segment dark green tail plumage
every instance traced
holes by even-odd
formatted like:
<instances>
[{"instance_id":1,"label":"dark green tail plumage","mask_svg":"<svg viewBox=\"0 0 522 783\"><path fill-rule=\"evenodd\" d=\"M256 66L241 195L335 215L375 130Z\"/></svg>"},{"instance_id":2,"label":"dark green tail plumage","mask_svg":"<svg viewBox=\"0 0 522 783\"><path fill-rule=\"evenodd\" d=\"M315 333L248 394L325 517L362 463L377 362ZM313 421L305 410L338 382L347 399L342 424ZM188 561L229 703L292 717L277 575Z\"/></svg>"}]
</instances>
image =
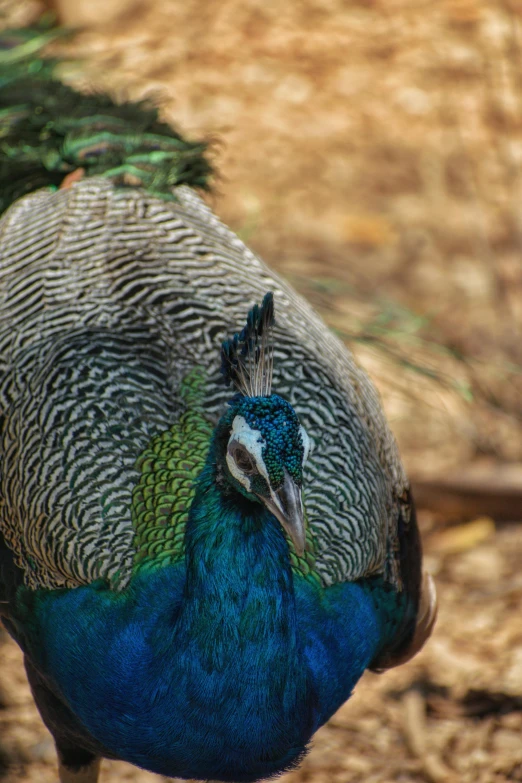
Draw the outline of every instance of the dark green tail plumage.
<instances>
[{"instance_id":1,"label":"dark green tail plumage","mask_svg":"<svg viewBox=\"0 0 522 783\"><path fill-rule=\"evenodd\" d=\"M58 188L69 174L82 168L84 176L97 175L109 177L119 185L141 187L160 197L172 198L172 188L185 183L198 188L207 188L211 167L205 156L206 143L185 141L169 124L159 121L157 108L146 102L127 102L118 104L105 94L81 94L54 78L55 61L38 57L39 50L60 33L40 28L8 31L0 35L0 213L16 199L39 188L48 186Z\"/></svg>"}]
</instances>

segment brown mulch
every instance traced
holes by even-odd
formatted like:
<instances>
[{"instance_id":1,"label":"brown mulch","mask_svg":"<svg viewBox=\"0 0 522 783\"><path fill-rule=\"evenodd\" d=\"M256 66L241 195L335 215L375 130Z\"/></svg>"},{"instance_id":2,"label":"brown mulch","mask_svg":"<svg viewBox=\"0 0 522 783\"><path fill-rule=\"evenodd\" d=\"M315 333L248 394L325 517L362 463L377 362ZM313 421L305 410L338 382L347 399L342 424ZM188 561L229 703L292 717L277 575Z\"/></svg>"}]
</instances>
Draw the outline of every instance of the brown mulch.
<instances>
[{"instance_id":1,"label":"brown mulch","mask_svg":"<svg viewBox=\"0 0 522 783\"><path fill-rule=\"evenodd\" d=\"M64 79L134 97L155 94L167 117L189 134L215 138L213 155L220 174L210 200L215 210L250 245L311 299L334 329L344 336L377 382L409 471L415 476L452 475L478 461L499 475L505 462L522 462L522 238L520 165L522 160L522 0L441 0L435 4L405 0L301 0L287 4L253 0L186 0L56 0L67 22L86 25L82 33L62 48L75 58L63 68ZM352 698L317 735L302 768L287 777L295 783L502 782L522 780L522 528L510 520L496 524L476 508L461 507L450 516L425 511L421 515L427 565L437 580L441 612L433 639L410 664L383 675L365 675ZM0 780L10 783L56 781L53 745L33 707L16 646L7 640L0 648ZM53 0L0 0L8 22L29 23ZM124 764L106 763L103 781L152 781L155 777Z\"/></svg>"}]
</instances>

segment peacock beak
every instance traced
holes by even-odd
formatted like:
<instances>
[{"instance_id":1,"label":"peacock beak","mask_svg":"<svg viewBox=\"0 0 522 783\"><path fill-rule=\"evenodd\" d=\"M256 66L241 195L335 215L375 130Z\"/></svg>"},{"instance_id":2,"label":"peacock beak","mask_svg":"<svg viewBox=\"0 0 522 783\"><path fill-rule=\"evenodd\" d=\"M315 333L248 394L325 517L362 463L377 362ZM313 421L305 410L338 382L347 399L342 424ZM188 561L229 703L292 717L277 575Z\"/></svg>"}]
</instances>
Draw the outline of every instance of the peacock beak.
<instances>
[{"instance_id":1,"label":"peacock beak","mask_svg":"<svg viewBox=\"0 0 522 783\"><path fill-rule=\"evenodd\" d=\"M269 498L264 497L260 498L278 520L291 539L298 556L302 556L305 549L305 529L301 490L285 470L284 483L275 493L272 489Z\"/></svg>"}]
</instances>

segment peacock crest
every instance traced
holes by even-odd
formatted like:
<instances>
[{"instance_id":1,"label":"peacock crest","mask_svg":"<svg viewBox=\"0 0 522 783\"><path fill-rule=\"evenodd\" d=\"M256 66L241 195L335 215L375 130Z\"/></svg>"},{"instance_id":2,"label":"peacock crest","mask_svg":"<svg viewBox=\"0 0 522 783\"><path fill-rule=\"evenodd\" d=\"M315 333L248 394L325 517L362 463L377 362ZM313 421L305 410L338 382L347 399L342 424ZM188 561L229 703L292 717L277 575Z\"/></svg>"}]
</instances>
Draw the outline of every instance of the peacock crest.
<instances>
[{"instance_id":1,"label":"peacock crest","mask_svg":"<svg viewBox=\"0 0 522 783\"><path fill-rule=\"evenodd\" d=\"M274 304L272 292L268 292L264 297L261 306L256 304L248 313L246 325L241 331L223 342L221 351L222 363L221 370L227 384L232 384L240 394L249 397L267 397L271 395L273 372L273 358L274 352L272 334L272 328L274 324Z\"/></svg>"}]
</instances>

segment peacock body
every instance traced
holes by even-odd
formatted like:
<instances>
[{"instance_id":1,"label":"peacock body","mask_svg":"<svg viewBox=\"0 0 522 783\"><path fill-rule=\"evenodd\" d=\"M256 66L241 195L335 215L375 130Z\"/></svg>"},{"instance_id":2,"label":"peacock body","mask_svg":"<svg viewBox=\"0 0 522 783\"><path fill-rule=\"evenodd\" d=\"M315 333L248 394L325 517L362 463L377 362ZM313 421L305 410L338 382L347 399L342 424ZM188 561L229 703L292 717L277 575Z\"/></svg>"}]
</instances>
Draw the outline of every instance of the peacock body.
<instances>
[{"instance_id":1,"label":"peacock body","mask_svg":"<svg viewBox=\"0 0 522 783\"><path fill-rule=\"evenodd\" d=\"M30 102L8 114L4 164L16 196L29 190L35 159L52 160L52 185L15 201L0 222L0 447L0 590L6 627L22 648L35 701L56 741L64 783L80 770L95 782L99 757L121 758L157 773L188 778L254 782L296 765L317 728L346 700L365 669L392 666L414 653L431 629L434 616L432 592L425 592L421 608L421 555L413 506L405 474L371 382L305 301L273 273L222 224L189 185L202 185L201 147L189 146L189 164L179 165L180 139L174 144L124 135L143 107L126 108L120 125L114 104L104 97L93 122L57 123L58 133L74 133L73 157L40 155L43 132L48 146L50 120L34 129L47 105L41 92L50 78L44 68L38 80L38 114ZM59 181L83 163L84 176L70 188L59 189ZM265 298L237 337L220 344L243 325L248 308ZM22 167L17 169L16 132L24 138ZM19 86L8 80L8 109ZM223 384L222 364L237 393ZM159 124L152 135L169 134Z\"/></svg>"}]
</instances>

